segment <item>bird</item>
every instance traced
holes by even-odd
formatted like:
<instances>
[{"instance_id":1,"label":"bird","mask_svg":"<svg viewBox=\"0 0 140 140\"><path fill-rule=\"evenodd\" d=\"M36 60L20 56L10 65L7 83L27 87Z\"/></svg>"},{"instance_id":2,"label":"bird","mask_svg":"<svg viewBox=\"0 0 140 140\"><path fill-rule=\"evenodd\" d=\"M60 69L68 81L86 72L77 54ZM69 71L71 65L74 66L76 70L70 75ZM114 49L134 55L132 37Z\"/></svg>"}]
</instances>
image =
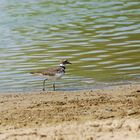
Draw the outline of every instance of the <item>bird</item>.
<instances>
[{"instance_id":1,"label":"bird","mask_svg":"<svg viewBox=\"0 0 140 140\"><path fill-rule=\"evenodd\" d=\"M68 64L73 64L67 60L69 59L66 59L62 60L58 67L51 67L47 69L42 70L33 72L30 72L31 74L40 76L44 76L47 78L43 80L43 89L41 90L45 91L45 83L48 79L49 80L53 81L53 89L55 92L55 81L59 79L65 74L66 66Z\"/></svg>"}]
</instances>

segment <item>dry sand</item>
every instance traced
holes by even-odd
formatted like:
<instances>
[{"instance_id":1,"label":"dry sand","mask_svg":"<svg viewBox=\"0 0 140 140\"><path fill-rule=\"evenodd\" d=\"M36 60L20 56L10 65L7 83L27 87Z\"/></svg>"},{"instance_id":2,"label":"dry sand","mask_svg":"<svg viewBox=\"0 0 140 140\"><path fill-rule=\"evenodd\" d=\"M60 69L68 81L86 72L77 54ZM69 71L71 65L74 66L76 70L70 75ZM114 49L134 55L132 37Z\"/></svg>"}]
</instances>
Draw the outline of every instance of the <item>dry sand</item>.
<instances>
[{"instance_id":1,"label":"dry sand","mask_svg":"<svg viewBox=\"0 0 140 140\"><path fill-rule=\"evenodd\" d=\"M88 91L68 92L49 92L27 93L0 94L0 140L125 140L123 139L132 140L140 140L140 84L133 85L123 85L114 87Z\"/></svg>"}]
</instances>

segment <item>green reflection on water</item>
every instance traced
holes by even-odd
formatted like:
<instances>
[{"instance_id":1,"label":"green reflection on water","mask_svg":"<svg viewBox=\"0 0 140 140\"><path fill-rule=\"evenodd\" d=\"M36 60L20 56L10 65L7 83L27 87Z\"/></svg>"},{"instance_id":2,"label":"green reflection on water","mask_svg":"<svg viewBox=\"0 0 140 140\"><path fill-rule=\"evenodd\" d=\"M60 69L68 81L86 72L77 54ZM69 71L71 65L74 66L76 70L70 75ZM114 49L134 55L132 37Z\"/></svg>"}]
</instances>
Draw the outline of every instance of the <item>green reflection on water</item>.
<instances>
[{"instance_id":1,"label":"green reflection on water","mask_svg":"<svg viewBox=\"0 0 140 140\"><path fill-rule=\"evenodd\" d=\"M139 78L140 68L140 22L139 18L140 14L140 3L138 0L134 2L126 0L115 1L111 0L97 1L81 1L79 2L74 0L70 1L40 1L32 0L29 2L25 0L21 1L13 1L9 2L5 1L1 1L0 19L1 17L0 26L1 40L0 45L1 65L0 69L1 75L0 89L4 91L6 84L13 89L20 88L27 88L32 89L42 85L40 85L40 80L36 79L27 73L36 69L44 69L58 64L61 58L69 58L73 64L67 68L67 76L60 83L63 85L73 86L72 82L77 84L74 89L91 86L90 88L98 82L113 82L118 81L137 80L134 78ZM91 83L86 79L91 80Z\"/></svg>"}]
</instances>

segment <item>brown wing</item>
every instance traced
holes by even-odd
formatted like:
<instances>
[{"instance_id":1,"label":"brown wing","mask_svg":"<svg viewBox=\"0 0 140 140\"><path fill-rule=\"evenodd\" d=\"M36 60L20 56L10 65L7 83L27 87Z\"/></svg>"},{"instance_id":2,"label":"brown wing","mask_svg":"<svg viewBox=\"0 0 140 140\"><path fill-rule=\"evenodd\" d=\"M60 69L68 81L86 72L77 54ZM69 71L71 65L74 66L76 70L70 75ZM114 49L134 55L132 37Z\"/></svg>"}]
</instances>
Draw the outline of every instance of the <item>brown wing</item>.
<instances>
[{"instance_id":1,"label":"brown wing","mask_svg":"<svg viewBox=\"0 0 140 140\"><path fill-rule=\"evenodd\" d=\"M56 73L59 73L60 69L61 68L50 68L46 70L43 70L42 73L44 75L54 76Z\"/></svg>"},{"instance_id":2,"label":"brown wing","mask_svg":"<svg viewBox=\"0 0 140 140\"><path fill-rule=\"evenodd\" d=\"M48 68L48 69L35 72L32 72L31 74L44 75L54 76L57 72L58 73L64 72L64 69L60 67L55 67L53 68Z\"/></svg>"}]
</instances>

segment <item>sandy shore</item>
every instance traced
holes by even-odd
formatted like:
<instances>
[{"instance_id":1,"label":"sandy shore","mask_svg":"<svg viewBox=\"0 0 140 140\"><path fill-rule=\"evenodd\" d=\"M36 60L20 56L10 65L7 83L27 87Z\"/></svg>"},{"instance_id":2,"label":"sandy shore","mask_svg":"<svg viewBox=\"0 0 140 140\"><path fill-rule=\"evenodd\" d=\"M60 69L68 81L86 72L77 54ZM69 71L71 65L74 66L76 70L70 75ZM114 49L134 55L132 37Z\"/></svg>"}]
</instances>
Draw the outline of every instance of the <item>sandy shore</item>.
<instances>
[{"instance_id":1,"label":"sandy shore","mask_svg":"<svg viewBox=\"0 0 140 140\"><path fill-rule=\"evenodd\" d=\"M88 91L68 92L49 92L27 93L0 94L0 140L119 140L123 139L132 140L140 140L140 84L133 85L123 85L114 87Z\"/></svg>"}]
</instances>

